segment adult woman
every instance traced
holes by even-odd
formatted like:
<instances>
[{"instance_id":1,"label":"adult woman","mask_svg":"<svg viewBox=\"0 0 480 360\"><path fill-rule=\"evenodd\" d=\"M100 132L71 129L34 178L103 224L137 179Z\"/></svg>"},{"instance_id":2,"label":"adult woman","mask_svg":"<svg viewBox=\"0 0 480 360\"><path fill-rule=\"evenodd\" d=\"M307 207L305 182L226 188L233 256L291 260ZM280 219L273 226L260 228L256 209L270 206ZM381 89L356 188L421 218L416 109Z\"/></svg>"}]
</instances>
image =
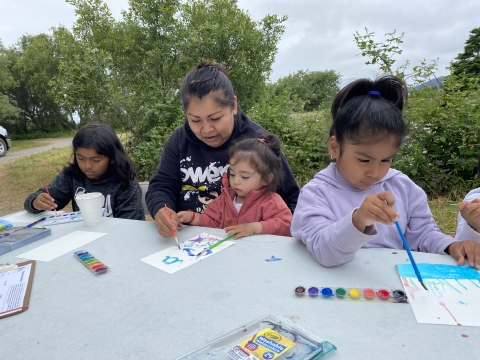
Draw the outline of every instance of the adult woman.
<instances>
[{"instance_id":1,"label":"adult woman","mask_svg":"<svg viewBox=\"0 0 480 360\"><path fill-rule=\"evenodd\" d=\"M152 177L146 196L146 203L151 214L155 219L158 231L162 236L169 237L176 226L182 226L175 212L189 209L201 213L206 205L220 194L222 174L228 170L228 148L232 141L243 138L261 138L266 131L243 114L239 106L226 70L221 64L203 61L187 74L181 88L182 104L186 114L186 122L175 130L165 144L157 173ZM278 192L293 213L298 198L299 190L284 155L282 154L284 177L281 187ZM171 221L164 207L165 203L170 213Z\"/></svg>"}]
</instances>

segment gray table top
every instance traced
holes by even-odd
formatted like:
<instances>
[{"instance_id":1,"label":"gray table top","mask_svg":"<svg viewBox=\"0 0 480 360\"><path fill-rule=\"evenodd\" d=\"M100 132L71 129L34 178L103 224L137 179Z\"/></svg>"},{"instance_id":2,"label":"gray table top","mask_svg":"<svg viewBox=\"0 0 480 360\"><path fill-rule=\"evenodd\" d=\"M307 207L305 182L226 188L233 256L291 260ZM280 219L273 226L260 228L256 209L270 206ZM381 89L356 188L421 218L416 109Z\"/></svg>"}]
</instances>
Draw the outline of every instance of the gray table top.
<instances>
[{"instance_id":1,"label":"gray table top","mask_svg":"<svg viewBox=\"0 0 480 360\"><path fill-rule=\"evenodd\" d=\"M467 358L477 358L480 348L480 328L476 327L418 324L409 304L298 299L293 296L293 290L297 285L314 286L403 289L395 265L408 262L405 251L386 249L360 249L351 263L335 268L324 268L316 262L301 242L292 238L263 235L239 239L236 244L203 261L171 275L138 260L175 244L173 239L159 236L153 222L147 222L106 218L101 226L86 229L82 222L51 226L53 235L0 256L0 263L15 263L23 261L15 256L76 230L109 233L83 247L109 267L112 272L96 278L70 253L49 262L37 262L29 308L23 313L0 320L0 359L173 359L264 315L282 317L335 344L339 350L327 356L332 359L373 358L451 359L459 354ZM181 241L205 231L220 236L226 234L221 230L185 226L177 235ZM450 256L414 253L417 262L455 264ZM283 260L273 262L264 261L272 256Z\"/></svg>"}]
</instances>

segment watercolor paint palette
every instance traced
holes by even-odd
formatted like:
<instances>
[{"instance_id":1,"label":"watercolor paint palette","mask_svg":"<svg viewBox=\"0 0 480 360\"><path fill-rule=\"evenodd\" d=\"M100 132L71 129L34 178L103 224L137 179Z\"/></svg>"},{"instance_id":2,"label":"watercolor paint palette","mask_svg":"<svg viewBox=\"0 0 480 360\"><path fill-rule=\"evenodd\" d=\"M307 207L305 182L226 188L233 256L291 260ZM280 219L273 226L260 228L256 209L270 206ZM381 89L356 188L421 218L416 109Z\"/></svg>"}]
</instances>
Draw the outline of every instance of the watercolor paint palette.
<instances>
[{"instance_id":1,"label":"watercolor paint palette","mask_svg":"<svg viewBox=\"0 0 480 360\"><path fill-rule=\"evenodd\" d=\"M193 359L197 360L206 359L226 360L233 359L277 359L300 360L309 360L318 359L337 349L332 343L323 340L292 323L285 320L280 320L272 316L265 316L240 327L185 355L177 358L177 360L186 360ZM268 346L269 345L278 349L270 351L266 350L260 357L254 357L252 353L261 349L261 346ZM279 349L282 337L289 344L283 350Z\"/></svg>"},{"instance_id":2,"label":"watercolor paint palette","mask_svg":"<svg viewBox=\"0 0 480 360\"><path fill-rule=\"evenodd\" d=\"M95 275L98 276L106 274L106 273L110 272L110 269L96 258L87 251L83 250L79 250L79 251L74 252L74 256L86 267Z\"/></svg>"},{"instance_id":3,"label":"watercolor paint palette","mask_svg":"<svg viewBox=\"0 0 480 360\"><path fill-rule=\"evenodd\" d=\"M408 302L407 294L402 290L398 289L392 290L368 288L354 288L332 287L322 287L312 286L308 287L302 286L297 286L294 290L294 297L298 298L323 299L332 299L345 300L377 302L383 302L404 303Z\"/></svg>"},{"instance_id":4,"label":"watercolor paint palette","mask_svg":"<svg viewBox=\"0 0 480 360\"><path fill-rule=\"evenodd\" d=\"M80 221L84 220L80 212L72 212L70 213L64 213L64 214L48 216L42 223L43 226L47 226L66 223Z\"/></svg>"}]
</instances>

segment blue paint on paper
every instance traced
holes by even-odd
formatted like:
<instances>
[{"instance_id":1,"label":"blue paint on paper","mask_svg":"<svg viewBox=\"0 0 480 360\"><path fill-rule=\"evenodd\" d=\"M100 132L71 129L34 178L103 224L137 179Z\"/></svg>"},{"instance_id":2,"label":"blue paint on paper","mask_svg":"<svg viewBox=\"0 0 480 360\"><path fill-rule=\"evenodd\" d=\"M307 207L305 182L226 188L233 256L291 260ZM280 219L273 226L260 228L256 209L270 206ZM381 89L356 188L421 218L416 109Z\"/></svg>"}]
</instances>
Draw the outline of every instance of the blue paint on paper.
<instances>
[{"instance_id":1,"label":"blue paint on paper","mask_svg":"<svg viewBox=\"0 0 480 360\"><path fill-rule=\"evenodd\" d=\"M192 249L187 248L183 248L183 250L187 252L189 256L196 256L196 255L191 253Z\"/></svg>"},{"instance_id":2,"label":"blue paint on paper","mask_svg":"<svg viewBox=\"0 0 480 360\"><path fill-rule=\"evenodd\" d=\"M460 301L458 302L462 305L468 305L468 303L464 303L463 301Z\"/></svg>"},{"instance_id":3,"label":"blue paint on paper","mask_svg":"<svg viewBox=\"0 0 480 360\"><path fill-rule=\"evenodd\" d=\"M270 262L274 262L282 260L281 258L275 258L275 256L271 256L271 258L267 259L265 259L265 261Z\"/></svg>"},{"instance_id":4,"label":"blue paint on paper","mask_svg":"<svg viewBox=\"0 0 480 360\"><path fill-rule=\"evenodd\" d=\"M419 264L416 264L423 279L455 279L480 280L480 272L469 266L463 266L439 264L430 264L423 263ZM400 277L416 278L416 275L411 264L398 264L397 266Z\"/></svg>"},{"instance_id":5,"label":"blue paint on paper","mask_svg":"<svg viewBox=\"0 0 480 360\"><path fill-rule=\"evenodd\" d=\"M167 255L162 262L168 265L169 265L173 264L177 262L181 263L184 261L176 257L171 257Z\"/></svg>"}]
</instances>

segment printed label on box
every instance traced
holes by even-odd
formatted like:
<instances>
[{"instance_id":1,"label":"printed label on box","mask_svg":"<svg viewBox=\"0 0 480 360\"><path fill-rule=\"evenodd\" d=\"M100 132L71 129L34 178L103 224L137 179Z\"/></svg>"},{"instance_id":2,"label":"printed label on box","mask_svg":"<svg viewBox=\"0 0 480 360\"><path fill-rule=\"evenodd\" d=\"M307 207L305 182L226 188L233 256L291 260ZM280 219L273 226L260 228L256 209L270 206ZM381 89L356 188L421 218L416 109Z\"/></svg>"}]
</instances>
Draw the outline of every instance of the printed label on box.
<instances>
[{"instance_id":1,"label":"printed label on box","mask_svg":"<svg viewBox=\"0 0 480 360\"><path fill-rule=\"evenodd\" d=\"M267 328L254 335L251 339L247 339L241 342L235 347L226 351L232 350L239 347L250 355L254 355L253 359L258 359L262 360L264 359L268 360L277 358L282 354L286 352L296 344L287 338L268 328ZM232 359L252 359L249 357L234 357L227 353ZM234 353L235 356L241 356L236 354Z\"/></svg>"},{"instance_id":2,"label":"printed label on box","mask_svg":"<svg viewBox=\"0 0 480 360\"><path fill-rule=\"evenodd\" d=\"M238 360L259 360L258 358L250 354L239 346L240 345L237 345L225 351L225 352L231 359Z\"/></svg>"}]
</instances>

